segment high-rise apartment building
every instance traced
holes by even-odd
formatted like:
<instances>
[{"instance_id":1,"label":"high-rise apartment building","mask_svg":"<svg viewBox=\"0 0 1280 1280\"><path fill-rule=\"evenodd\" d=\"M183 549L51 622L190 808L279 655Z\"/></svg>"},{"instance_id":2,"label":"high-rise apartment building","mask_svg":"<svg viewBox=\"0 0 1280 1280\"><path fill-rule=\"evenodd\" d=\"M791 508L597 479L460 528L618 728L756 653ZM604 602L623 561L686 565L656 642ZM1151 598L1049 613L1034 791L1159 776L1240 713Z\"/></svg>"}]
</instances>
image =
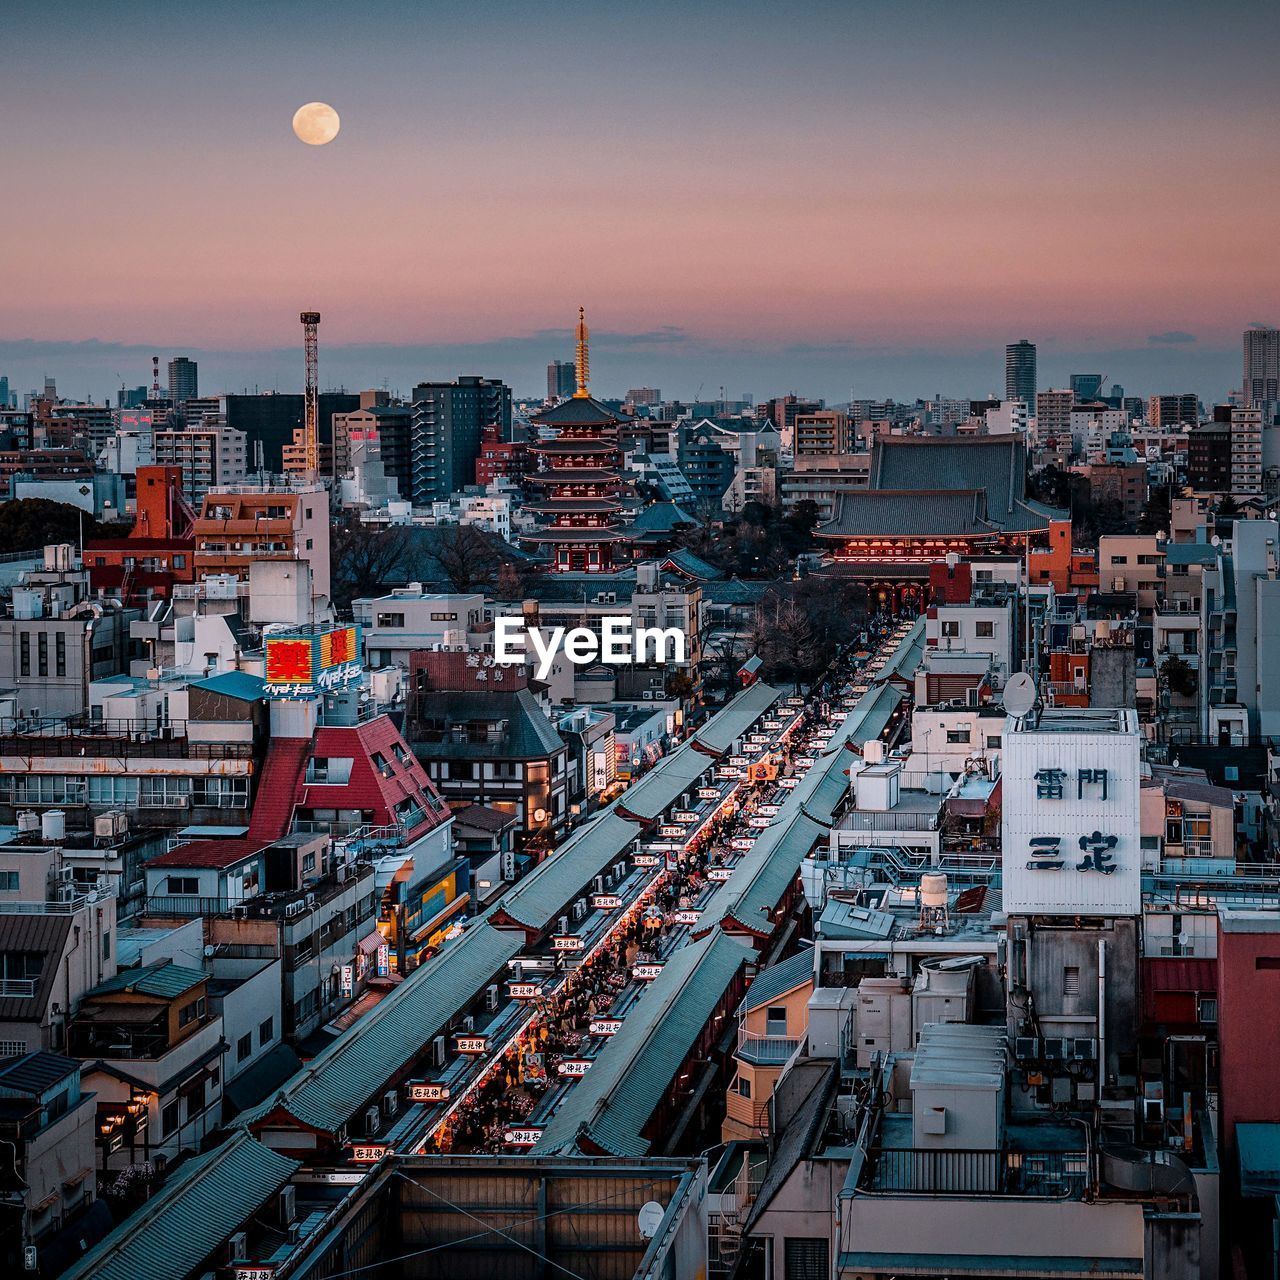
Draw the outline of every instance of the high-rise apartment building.
<instances>
[{"instance_id":1,"label":"high-rise apartment building","mask_svg":"<svg viewBox=\"0 0 1280 1280\"><path fill-rule=\"evenodd\" d=\"M576 388L576 372L574 362L556 360L549 363L547 367L547 399L556 400L572 396Z\"/></svg>"},{"instance_id":2,"label":"high-rise apartment building","mask_svg":"<svg viewBox=\"0 0 1280 1280\"><path fill-rule=\"evenodd\" d=\"M794 424L795 428L794 448L795 456L842 455L851 451L849 415L845 412L833 410L824 410L814 413L796 415Z\"/></svg>"},{"instance_id":3,"label":"high-rise apartment building","mask_svg":"<svg viewBox=\"0 0 1280 1280\"><path fill-rule=\"evenodd\" d=\"M1036 414L1036 438L1043 445L1050 440L1061 441L1064 436L1069 437L1071 433L1071 414L1074 401L1073 392L1065 389L1052 389L1035 394Z\"/></svg>"},{"instance_id":4,"label":"high-rise apartment building","mask_svg":"<svg viewBox=\"0 0 1280 1280\"><path fill-rule=\"evenodd\" d=\"M168 384L170 401L176 405L198 397L198 364L183 355L172 359L168 363Z\"/></svg>"},{"instance_id":5,"label":"high-rise apartment building","mask_svg":"<svg viewBox=\"0 0 1280 1280\"><path fill-rule=\"evenodd\" d=\"M644 387L629 389L626 394L625 403L635 406L654 406L661 402L661 389Z\"/></svg>"},{"instance_id":6,"label":"high-rise apartment building","mask_svg":"<svg viewBox=\"0 0 1280 1280\"><path fill-rule=\"evenodd\" d=\"M1181 426L1193 427L1199 420L1199 408L1198 397L1194 392L1175 394L1157 394L1149 397L1147 413L1150 424L1158 428L1171 429Z\"/></svg>"},{"instance_id":7,"label":"high-rise apartment building","mask_svg":"<svg viewBox=\"0 0 1280 1280\"><path fill-rule=\"evenodd\" d=\"M1029 405L1036 401L1036 363L1037 355L1035 345L1027 339L1006 345L1005 398L1009 400L1021 399Z\"/></svg>"},{"instance_id":8,"label":"high-rise apartment building","mask_svg":"<svg viewBox=\"0 0 1280 1280\"><path fill-rule=\"evenodd\" d=\"M1280 407L1280 330L1272 327L1255 326L1243 331L1243 374L1242 391L1246 407L1261 410L1265 422L1271 423Z\"/></svg>"},{"instance_id":9,"label":"high-rise apartment building","mask_svg":"<svg viewBox=\"0 0 1280 1280\"><path fill-rule=\"evenodd\" d=\"M1228 425L1230 433L1230 492L1237 496L1257 494L1263 492L1263 444L1264 432L1262 410L1258 408L1242 408L1230 405L1215 405L1213 412L1214 423Z\"/></svg>"},{"instance_id":10,"label":"high-rise apartment building","mask_svg":"<svg viewBox=\"0 0 1280 1280\"><path fill-rule=\"evenodd\" d=\"M484 427L497 425L500 438L511 438L511 390L504 382L466 375L451 383L421 383L413 389L411 409L411 500L417 507L448 498L453 492L473 483Z\"/></svg>"},{"instance_id":11,"label":"high-rise apartment building","mask_svg":"<svg viewBox=\"0 0 1280 1280\"><path fill-rule=\"evenodd\" d=\"M823 410L825 404L821 401L810 401L802 399L792 394L763 401L755 406L755 414L757 421L772 421L781 433L787 433L793 430L797 416L815 414Z\"/></svg>"}]
</instances>

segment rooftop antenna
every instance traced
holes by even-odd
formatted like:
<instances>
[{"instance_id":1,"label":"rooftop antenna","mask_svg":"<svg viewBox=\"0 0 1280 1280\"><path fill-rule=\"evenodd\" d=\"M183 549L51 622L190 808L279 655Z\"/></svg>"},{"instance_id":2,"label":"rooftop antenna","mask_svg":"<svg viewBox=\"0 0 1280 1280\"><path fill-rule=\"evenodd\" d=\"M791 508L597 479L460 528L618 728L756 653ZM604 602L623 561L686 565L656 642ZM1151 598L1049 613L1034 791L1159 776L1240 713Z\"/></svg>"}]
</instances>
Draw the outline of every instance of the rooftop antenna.
<instances>
[{"instance_id":1,"label":"rooftop antenna","mask_svg":"<svg viewBox=\"0 0 1280 1280\"><path fill-rule=\"evenodd\" d=\"M1012 676L1005 685L1002 697L1002 704L1007 714L1020 719L1030 714L1034 709L1038 701L1038 691L1035 682L1027 672L1021 672Z\"/></svg>"},{"instance_id":2,"label":"rooftop antenna","mask_svg":"<svg viewBox=\"0 0 1280 1280\"><path fill-rule=\"evenodd\" d=\"M159 355L153 355L152 359L153 367L152 400L159 400L161 397L161 391L159 369L160 359Z\"/></svg>"},{"instance_id":3,"label":"rooftop antenna","mask_svg":"<svg viewBox=\"0 0 1280 1280\"><path fill-rule=\"evenodd\" d=\"M580 306L578 324L576 330L576 378L577 386L574 398L588 398L589 364L588 338L589 332L585 320L585 309Z\"/></svg>"}]
</instances>

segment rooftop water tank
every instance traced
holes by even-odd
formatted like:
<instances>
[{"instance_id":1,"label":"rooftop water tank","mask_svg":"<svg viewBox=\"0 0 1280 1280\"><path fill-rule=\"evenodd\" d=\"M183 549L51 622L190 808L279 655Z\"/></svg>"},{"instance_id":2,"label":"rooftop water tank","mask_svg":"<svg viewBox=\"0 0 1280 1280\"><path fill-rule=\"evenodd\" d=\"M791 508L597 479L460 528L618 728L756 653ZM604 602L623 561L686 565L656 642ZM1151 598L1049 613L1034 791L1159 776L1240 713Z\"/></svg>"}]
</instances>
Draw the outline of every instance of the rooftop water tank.
<instances>
[{"instance_id":1,"label":"rooftop water tank","mask_svg":"<svg viewBox=\"0 0 1280 1280\"><path fill-rule=\"evenodd\" d=\"M927 908L942 909L946 907L948 902L948 879L945 873L935 872L930 872L922 875L920 885L920 900L921 906Z\"/></svg>"},{"instance_id":2,"label":"rooftop water tank","mask_svg":"<svg viewBox=\"0 0 1280 1280\"><path fill-rule=\"evenodd\" d=\"M42 814L41 821L42 839L46 841L60 841L65 838L66 822L66 815L64 810L55 809L46 811Z\"/></svg>"}]
</instances>

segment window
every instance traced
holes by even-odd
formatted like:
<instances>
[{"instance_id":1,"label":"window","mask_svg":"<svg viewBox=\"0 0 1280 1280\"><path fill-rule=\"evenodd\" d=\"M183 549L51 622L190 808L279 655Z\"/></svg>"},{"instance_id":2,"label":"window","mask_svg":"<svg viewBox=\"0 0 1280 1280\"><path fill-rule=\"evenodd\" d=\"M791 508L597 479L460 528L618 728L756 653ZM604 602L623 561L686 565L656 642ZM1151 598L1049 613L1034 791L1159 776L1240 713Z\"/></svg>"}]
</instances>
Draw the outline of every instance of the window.
<instances>
[{"instance_id":1,"label":"window","mask_svg":"<svg viewBox=\"0 0 1280 1280\"><path fill-rule=\"evenodd\" d=\"M204 997L200 997L180 1009L178 1017L179 1026L186 1026L203 1019L205 1015L206 1001Z\"/></svg>"},{"instance_id":2,"label":"window","mask_svg":"<svg viewBox=\"0 0 1280 1280\"><path fill-rule=\"evenodd\" d=\"M172 1135L179 1127L179 1110L177 1098L165 1105L161 1111L160 1136L165 1137Z\"/></svg>"},{"instance_id":3,"label":"window","mask_svg":"<svg viewBox=\"0 0 1280 1280\"><path fill-rule=\"evenodd\" d=\"M1255 971L1280 971L1280 957L1266 957L1264 956L1255 958Z\"/></svg>"},{"instance_id":4,"label":"window","mask_svg":"<svg viewBox=\"0 0 1280 1280\"><path fill-rule=\"evenodd\" d=\"M990 620L978 620L975 624L975 635L978 637L994 637L994 622Z\"/></svg>"},{"instance_id":5,"label":"window","mask_svg":"<svg viewBox=\"0 0 1280 1280\"><path fill-rule=\"evenodd\" d=\"M989 749L999 749L1002 745L1002 738L1000 734L989 735L986 735L986 747Z\"/></svg>"},{"instance_id":6,"label":"window","mask_svg":"<svg viewBox=\"0 0 1280 1280\"><path fill-rule=\"evenodd\" d=\"M740 1096L749 1099L751 1096L751 1080L749 1076L739 1075L735 1081L735 1086L736 1090Z\"/></svg>"},{"instance_id":7,"label":"window","mask_svg":"<svg viewBox=\"0 0 1280 1280\"><path fill-rule=\"evenodd\" d=\"M0 892L16 892L19 888L19 873L16 871L0 871Z\"/></svg>"},{"instance_id":8,"label":"window","mask_svg":"<svg viewBox=\"0 0 1280 1280\"><path fill-rule=\"evenodd\" d=\"M111 957L111 935L109 930L103 932L102 941L102 956L103 960L109 960Z\"/></svg>"},{"instance_id":9,"label":"window","mask_svg":"<svg viewBox=\"0 0 1280 1280\"><path fill-rule=\"evenodd\" d=\"M391 628L402 629L405 624L405 616L403 613L387 612L377 614L377 626L385 628Z\"/></svg>"},{"instance_id":10,"label":"window","mask_svg":"<svg viewBox=\"0 0 1280 1280\"><path fill-rule=\"evenodd\" d=\"M302 869L304 873L311 873L315 871L316 861L316 856L314 851L304 854L302 865Z\"/></svg>"},{"instance_id":11,"label":"window","mask_svg":"<svg viewBox=\"0 0 1280 1280\"><path fill-rule=\"evenodd\" d=\"M274 1035L273 1017L269 1017L260 1024L258 1031L259 1041L259 1047L264 1046L272 1040Z\"/></svg>"},{"instance_id":12,"label":"window","mask_svg":"<svg viewBox=\"0 0 1280 1280\"><path fill-rule=\"evenodd\" d=\"M1063 997L1077 997L1080 993L1080 972L1078 966L1065 966L1063 970Z\"/></svg>"},{"instance_id":13,"label":"window","mask_svg":"<svg viewBox=\"0 0 1280 1280\"><path fill-rule=\"evenodd\" d=\"M66 676L66 635L62 632L58 632L55 637L55 675L62 677Z\"/></svg>"},{"instance_id":14,"label":"window","mask_svg":"<svg viewBox=\"0 0 1280 1280\"><path fill-rule=\"evenodd\" d=\"M43 952L17 951L0 952L0 981L18 981L38 979L43 969L45 956Z\"/></svg>"},{"instance_id":15,"label":"window","mask_svg":"<svg viewBox=\"0 0 1280 1280\"><path fill-rule=\"evenodd\" d=\"M48 668L48 634L43 632L37 636L37 651L38 655L37 668L37 676L47 677L49 673Z\"/></svg>"},{"instance_id":16,"label":"window","mask_svg":"<svg viewBox=\"0 0 1280 1280\"><path fill-rule=\"evenodd\" d=\"M1129 564L1127 555L1117 555L1113 554L1110 558L1110 563L1112 566Z\"/></svg>"},{"instance_id":17,"label":"window","mask_svg":"<svg viewBox=\"0 0 1280 1280\"><path fill-rule=\"evenodd\" d=\"M1198 1021L1203 1024L1216 1024L1218 1019L1217 1010L1218 1001L1215 997L1201 996L1198 1002Z\"/></svg>"},{"instance_id":18,"label":"window","mask_svg":"<svg viewBox=\"0 0 1280 1280\"><path fill-rule=\"evenodd\" d=\"M953 744L969 744L971 731L969 725L963 725L955 728L949 728L946 732L946 742Z\"/></svg>"},{"instance_id":19,"label":"window","mask_svg":"<svg viewBox=\"0 0 1280 1280\"><path fill-rule=\"evenodd\" d=\"M773 1037L785 1037L787 1033L787 1009L783 1006L769 1006L766 1013L766 1035Z\"/></svg>"},{"instance_id":20,"label":"window","mask_svg":"<svg viewBox=\"0 0 1280 1280\"><path fill-rule=\"evenodd\" d=\"M237 1063L243 1063L252 1053L252 1033L249 1032L239 1038L237 1044Z\"/></svg>"},{"instance_id":21,"label":"window","mask_svg":"<svg viewBox=\"0 0 1280 1280\"><path fill-rule=\"evenodd\" d=\"M167 879L167 891L169 895L197 895L199 891L199 882L197 876L179 876L169 875Z\"/></svg>"},{"instance_id":22,"label":"window","mask_svg":"<svg viewBox=\"0 0 1280 1280\"><path fill-rule=\"evenodd\" d=\"M960 626L958 620L943 620L941 634L945 637L958 637L960 633Z\"/></svg>"},{"instance_id":23,"label":"window","mask_svg":"<svg viewBox=\"0 0 1280 1280\"><path fill-rule=\"evenodd\" d=\"M9 1040L0 1040L0 1057L10 1057L23 1055L28 1052L25 1041Z\"/></svg>"},{"instance_id":24,"label":"window","mask_svg":"<svg viewBox=\"0 0 1280 1280\"><path fill-rule=\"evenodd\" d=\"M795 1238L789 1237L784 1240L784 1280L828 1280L830 1272L828 1241L824 1238Z\"/></svg>"},{"instance_id":25,"label":"window","mask_svg":"<svg viewBox=\"0 0 1280 1280\"><path fill-rule=\"evenodd\" d=\"M20 635L20 676L30 676L31 672L30 634L25 632Z\"/></svg>"}]
</instances>

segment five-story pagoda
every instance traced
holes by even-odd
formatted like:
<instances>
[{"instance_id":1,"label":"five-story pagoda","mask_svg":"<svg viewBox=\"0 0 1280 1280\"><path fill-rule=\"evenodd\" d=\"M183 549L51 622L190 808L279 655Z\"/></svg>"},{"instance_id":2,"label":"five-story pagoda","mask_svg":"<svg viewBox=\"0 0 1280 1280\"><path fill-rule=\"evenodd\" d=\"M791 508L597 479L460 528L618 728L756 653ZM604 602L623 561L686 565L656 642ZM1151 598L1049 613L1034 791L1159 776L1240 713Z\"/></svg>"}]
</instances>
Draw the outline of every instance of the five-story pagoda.
<instances>
[{"instance_id":1,"label":"five-story pagoda","mask_svg":"<svg viewBox=\"0 0 1280 1280\"><path fill-rule=\"evenodd\" d=\"M536 532L522 535L522 541L548 550L553 572L610 573L617 567L620 547L627 545L627 537L615 520L626 504L622 501L626 487L621 475L622 455L618 439L618 425L623 419L589 395L588 333L584 313L580 308L577 330L576 371L577 388L573 396L531 418L538 427L554 430L555 436L532 443L529 448L540 459L540 469L527 476L527 481L542 493L525 508L547 519Z\"/></svg>"}]
</instances>

